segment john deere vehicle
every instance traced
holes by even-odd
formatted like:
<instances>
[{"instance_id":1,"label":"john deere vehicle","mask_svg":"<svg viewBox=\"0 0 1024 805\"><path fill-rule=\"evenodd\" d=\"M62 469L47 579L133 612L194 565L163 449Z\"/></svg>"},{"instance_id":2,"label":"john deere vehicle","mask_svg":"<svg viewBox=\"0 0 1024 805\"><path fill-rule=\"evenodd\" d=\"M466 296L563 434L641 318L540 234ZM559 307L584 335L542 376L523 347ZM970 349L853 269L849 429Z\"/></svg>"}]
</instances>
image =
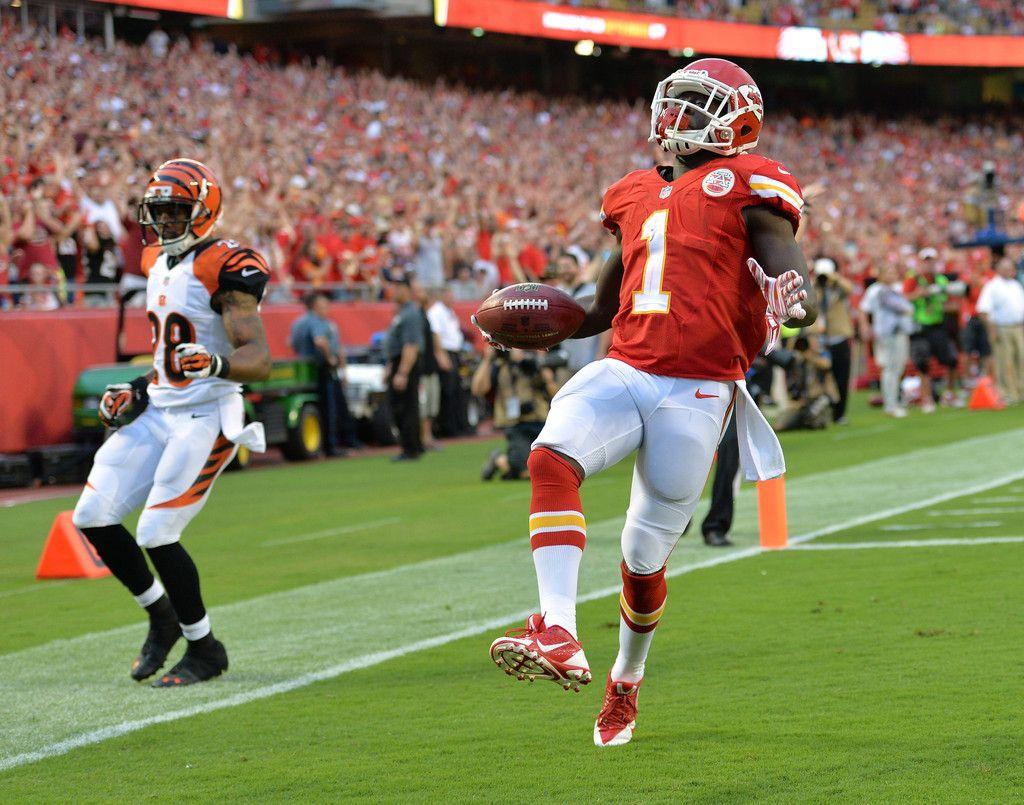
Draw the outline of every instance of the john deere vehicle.
<instances>
[{"instance_id":1,"label":"john deere vehicle","mask_svg":"<svg viewBox=\"0 0 1024 805\"><path fill-rule=\"evenodd\" d=\"M247 384L244 399L247 421L263 422L268 446L278 446L286 459L298 461L312 458L320 452L323 439L323 427L316 389L316 368L312 361L294 359L275 361L269 379L263 382ZM104 426L99 422L98 409L100 397L108 384L130 381L144 371L152 360L147 355L138 362L102 365L89 368L78 377L74 388L73 417L74 434L76 442L100 444L104 437ZM233 464L233 468L243 468L251 462L250 452L243 446Z\"/></svg>"}]
</instances>

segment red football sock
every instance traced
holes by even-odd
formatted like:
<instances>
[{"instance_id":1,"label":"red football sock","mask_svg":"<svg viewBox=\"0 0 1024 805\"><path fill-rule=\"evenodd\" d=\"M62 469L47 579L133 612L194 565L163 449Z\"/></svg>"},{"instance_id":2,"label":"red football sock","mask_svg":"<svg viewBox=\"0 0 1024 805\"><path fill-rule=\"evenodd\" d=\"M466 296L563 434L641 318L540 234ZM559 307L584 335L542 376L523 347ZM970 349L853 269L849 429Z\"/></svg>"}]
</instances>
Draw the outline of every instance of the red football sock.
<instances>
[{"instance_id":1,"label":"red football sock","mask_svg":"<svg viewBox=\"0 0 1024 805\"><path fill-rule=\"evenodd\" d=\"M531 545L537 575L542 613L548 626L559 625L576 637L576 622L575 609L579 566L586 540L586 525L582 510L579 492L582 478L567 460L547 448L541 447L532 451L528 461L532 486L530 526Z\"/></svg>"},{"instance_id":2,"label":"red football sock","mask_svg":"<svg viewBox=\"0 0 1024 805\"><path fill-rule=\"evenodd\" d=\"M656 573L645 575L632 573L623 561L621 568L623 583L620 599L620 649L610 675L614 681L639 682L643 677L645 663L656 627L664 610L667 597L667 589L664 566Z\"/></svg>"}]
</instances>

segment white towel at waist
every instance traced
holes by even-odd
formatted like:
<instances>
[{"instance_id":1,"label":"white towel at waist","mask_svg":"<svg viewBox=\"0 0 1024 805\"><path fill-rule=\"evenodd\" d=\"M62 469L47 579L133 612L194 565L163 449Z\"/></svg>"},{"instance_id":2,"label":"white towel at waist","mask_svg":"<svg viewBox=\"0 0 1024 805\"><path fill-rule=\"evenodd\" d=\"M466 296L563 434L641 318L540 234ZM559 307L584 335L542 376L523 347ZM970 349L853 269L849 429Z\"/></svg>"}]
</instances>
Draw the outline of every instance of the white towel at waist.
<instances>
[{"instance_id":1,"label":"white towel at waist","mask_svg":"<svg viewBox=\"0 0 1024 805\"><path fill-rule=\"evenodd\" d=\"M745 381L739 379L736 383L735 411L741 463L745 478L749 481L766 480L783 475L786 471L784 456L778 437L759 409L747 390Z\"/></svg>"},{"instance_id":2,"label":"white towel at waist","mask_svg":"<svg viewBox=\"0 0 1024 805\"><path fill-rule=\"evenodd\" d=\"M243 446L256 453L262 453L267 449L263 424L258 422L244 425L244 407L241 394L233 393L222 397L219 401L219 407L221 430L225 438L238 445Z\"/></svg>"}]
</instances>

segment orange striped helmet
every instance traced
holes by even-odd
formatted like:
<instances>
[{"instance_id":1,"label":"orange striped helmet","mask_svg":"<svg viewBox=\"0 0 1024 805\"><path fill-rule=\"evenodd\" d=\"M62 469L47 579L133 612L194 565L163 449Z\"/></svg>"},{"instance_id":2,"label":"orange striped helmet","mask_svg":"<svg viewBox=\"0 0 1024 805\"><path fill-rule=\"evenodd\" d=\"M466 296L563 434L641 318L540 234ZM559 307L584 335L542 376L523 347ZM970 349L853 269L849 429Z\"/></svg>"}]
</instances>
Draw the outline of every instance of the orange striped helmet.
<instances>
[{"instance_id":1,"label":"orange striped helmet","mask_svg":"<svg viewBox=\"0 0 1024 805\"><path fill-rule=\"evenodd\" d=\"M163 250L172 255L181 255L209 236L221 215L222 199L219 184L210 169L200 162L185 158L175 158L160 165L151 177L140 204L138 220L141 226L153 229Z\"/></svg>"}]
</instances>

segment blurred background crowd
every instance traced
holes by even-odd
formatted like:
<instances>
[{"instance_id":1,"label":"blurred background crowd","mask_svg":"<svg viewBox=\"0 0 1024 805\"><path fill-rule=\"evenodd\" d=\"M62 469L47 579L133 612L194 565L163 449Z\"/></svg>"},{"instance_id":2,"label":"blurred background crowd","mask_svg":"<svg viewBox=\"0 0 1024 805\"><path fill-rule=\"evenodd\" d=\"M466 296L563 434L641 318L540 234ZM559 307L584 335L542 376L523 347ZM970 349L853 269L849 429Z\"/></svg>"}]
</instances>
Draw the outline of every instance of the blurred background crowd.
<instances>
[{"instance_id":1,"label":"blurred background crowd","mask_svg":"<svg viewBox=\"0 0 1024 805\"><path fill-rule=\"evenodd\" d=\"M264 250L276 272L272 301L297 299L300 286L326 287L336 299L376 295L381 270L395 264L411 265L426 285L455 284L456 298L471 299L501 283L542 276L566 252L591 271L609 244L596 220L603 189L629 170L650 166L658 157L647 142L647 101L594 103L509 92L483 92L445 84L425 85L370 72L354 74L323 62L283 67L259 62L259 56L215 53L210 42L153 36L142 48L119 42L109 53L97 42L7 29L0 32L0 113L2 117L0 281L24 284L37 264L36 280L103 283L138 274L140 231L135 223L137 199L152 169L170 155L190 154L212 166L226 189L222 231ZM919 249L937 248L943 273L987 271L986 253L949 249L972 232L973 196L984 162L994 162L1000 181L996 206L1005 225L1018 228L1024 189L1024 133L1007 118L966 123L954 117L798 116L769 108L761 150L788 165L816 201L805 237L810 253L835 259L842 274L861 284L889 263L913 270Z\"/></svg>"},{"instance_id":2,"label":"blurred background crowd","mask_svg":"<svg viewBox=\"0 0 1024 805\"><path fill-rule=\"evenodd\" d=\"M63 305L143 305L137 201L151 171L166 158L184 154L205 161L220 178L226 198L221 231L266 253L275 273L266 303L296 302L313 289L332 301L383 298L383 275L398 270L412 272L424 289L446 289L451 300L476 300L505 283L543 279L573 290L593 280L611 243L597 222L602 190L630 170L649 167L662 157L647 143L648 101L596 101L512 91L483 91L440 82L429 84L369 71L351 72L320 59L282 65L258 50L244 55L198 36L170 36L157 27L143 44L78 39L67 29L54 36L5 24L0 33L0 308L54 309ZM836 116L769 108L761 150L786 164L801 181L809 201L803 242L828 303L820 330L791 343L795 354L818 355L800 385L808 403L827 393L831 418L843 422L850 377L863 374L874 345L873 311L861 312L865 290L885 274L912 307L907 336L940 324L947 342L934 338L908 356L923 373L923 394L960 405L970 378L985 371L995 333L977 310L978 297L997 269L989 248L952 248L986 225L1024 234L1024 133L1011 116L886 116L857 112ZM994 1L986 19L1019 26L1019 8ZM822 3L765 3L756 7L772 15L786 7L817 15ZM1022 270L1021 251L1006 251L1007 276ZM969 6L949 0L925 6L967 14ZM931 369L943 380L933 396L926 384ZM925 315L918 283L934 296ZM885 407L898 417L904 403L890 398ZM920 4L887 3L872 9L913 8ZM864 10L868 4L839 3L841 8ZM721 3L708 2L708 15L719 14ZM754 6L727 4L738 15Z\"/></svg>"}]
</instances>

